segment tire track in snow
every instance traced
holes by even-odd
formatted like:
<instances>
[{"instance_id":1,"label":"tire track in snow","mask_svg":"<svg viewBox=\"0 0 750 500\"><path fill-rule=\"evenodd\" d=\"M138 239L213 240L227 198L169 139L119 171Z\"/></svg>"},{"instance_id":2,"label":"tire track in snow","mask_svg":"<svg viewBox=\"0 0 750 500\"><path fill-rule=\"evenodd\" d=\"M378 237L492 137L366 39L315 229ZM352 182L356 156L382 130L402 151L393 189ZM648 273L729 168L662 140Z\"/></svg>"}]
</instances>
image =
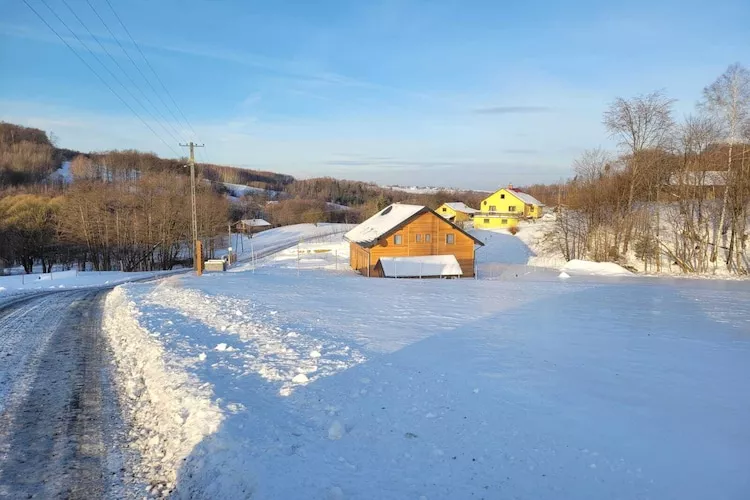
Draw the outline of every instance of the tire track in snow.
<instances>
[{"instance_id":1,"label":"tire track in snow","mask_svg":"<svg viewBox=\"0 0 750 500\"><path fill-rule=\"evenodd\" d=\"M330 376L366 361L366 357L357 350L343 343L330 340L324 340L305 334L258 322L252 312L254 307L251 301L220 295L208 295L197 290L178 288L178 282L168 280L160 284L145 297L144 304L150 304L175 311L184 317L196 320L213 329L237 336L242 342L241 356L246 367L267 381L280 383L279 394L289 396L296 387L303 386L322 377ZM219 344L218 349L234 348Z\"/></svg>"}]
</instances>

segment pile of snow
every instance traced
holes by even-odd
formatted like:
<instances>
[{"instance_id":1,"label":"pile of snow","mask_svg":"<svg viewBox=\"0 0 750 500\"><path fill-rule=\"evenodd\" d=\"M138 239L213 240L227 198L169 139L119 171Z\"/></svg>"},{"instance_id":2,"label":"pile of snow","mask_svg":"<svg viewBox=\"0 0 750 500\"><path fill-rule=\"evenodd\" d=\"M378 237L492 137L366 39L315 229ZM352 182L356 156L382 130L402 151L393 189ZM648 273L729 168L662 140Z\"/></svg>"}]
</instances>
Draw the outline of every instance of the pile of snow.
<instances>
[{"instance_id":1,"label":"pile of snow","mask_svg":"<svg viewBox=\"0 0 750 500\"><path fill-rule=\"evenodd\" d=\"M138 323L138 312L123 288L119 287L106 296L103 319L103 330L113 350L121 403L131 424L130 443L139 453L140 459L135 468L136 474L151 486L150 494L165 496L177 486L177 472L182 467L189 469L193 464L187 460L196 445L217 431L223 419L222 413L212 399L210 387L202 384L171 360L163 345Z\"/></svg>"},{"instance_id":2,"label":"pile of snow","mask_svg":"<svg viewBox=\"0 0 750 500\"><path fill-rule=\"evenodd\" d=\"M583 275L606 276L633 276L632 272L615 263L607 262L596 262L574 259L565 264L561 270L569 275Z\"/></svg>"}]
</instances>

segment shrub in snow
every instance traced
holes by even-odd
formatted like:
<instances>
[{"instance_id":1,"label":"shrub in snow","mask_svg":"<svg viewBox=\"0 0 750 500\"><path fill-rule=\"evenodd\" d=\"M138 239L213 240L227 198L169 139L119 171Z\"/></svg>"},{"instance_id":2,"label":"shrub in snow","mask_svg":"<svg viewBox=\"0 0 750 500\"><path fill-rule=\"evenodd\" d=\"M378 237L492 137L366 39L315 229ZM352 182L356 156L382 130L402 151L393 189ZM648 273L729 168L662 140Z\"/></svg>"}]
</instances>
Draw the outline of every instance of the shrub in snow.
<instances>
[{"instance_id":1,"label":"shrub in snow","mask_svg":"<svg viewBox=\"0 0 750 500\"><path fill-rule=\"evenodd\" d=\"M517 226L512 226L509 228L509 232L513 235L517 234L520 230Z\"/></svg>"}]
</instances>

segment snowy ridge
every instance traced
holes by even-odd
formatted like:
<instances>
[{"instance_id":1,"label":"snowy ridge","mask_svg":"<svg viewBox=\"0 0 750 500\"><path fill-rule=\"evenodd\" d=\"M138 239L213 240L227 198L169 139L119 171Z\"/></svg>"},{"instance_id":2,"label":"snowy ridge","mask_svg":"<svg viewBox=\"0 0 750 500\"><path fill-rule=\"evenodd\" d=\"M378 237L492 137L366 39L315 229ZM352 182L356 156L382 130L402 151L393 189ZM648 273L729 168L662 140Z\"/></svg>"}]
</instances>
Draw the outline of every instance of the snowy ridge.
<instances>
[{"instance_id":1,"label":"snowy ridge","mask_svg":"<svg viewBox=\"0 0 750 500\"><path fill-rule=\"evenodd\" d=\"M219 408L211 402L211 389L169 361L162 346L138 321L140 314L129 298L125 288L117 287L107 296L103 318L103 330L113 348L120 393L121 404L133 424L131 433L132 445L140 453L141 459L136 468L136 473L151 485L149 492L153 495L165 495L176 486L177 472L196 445L209 435L217 431L223 418Z\"/></svg>"},{"instance_id":2,"label":"snowy ridge","mask_svg":"<svg viewBox=\"0 0 750 500\"><path fill-rule=\"evenodd\" d=\"M181 288L175 280L169 280L159 284L146 299L146 303L173 309L179 314L199 322L204 325L237 338L236 345L229 345L225 342L212 346L215 350L232 352L234 357L242 364L243 368L278 386L278 393L283 396L289 396L296 387L303 386L320 378L333 375L365 361L365 356L347 345L333 341L322 341L311 336L293 331L288 331L256 321L252 313L253 305L250 301L218 295L209 296L196 290Z\"/></svg>"}]
</instances>

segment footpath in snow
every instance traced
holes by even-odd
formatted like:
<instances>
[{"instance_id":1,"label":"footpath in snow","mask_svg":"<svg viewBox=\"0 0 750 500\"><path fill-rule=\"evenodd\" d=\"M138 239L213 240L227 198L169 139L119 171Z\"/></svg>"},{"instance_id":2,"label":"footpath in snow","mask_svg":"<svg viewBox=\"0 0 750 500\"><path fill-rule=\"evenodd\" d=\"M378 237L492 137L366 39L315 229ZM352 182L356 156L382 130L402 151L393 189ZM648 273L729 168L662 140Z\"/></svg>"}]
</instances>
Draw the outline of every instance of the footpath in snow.
<instances>
[{"instance_id":1,"label":"footpath in snow","mask_svg":"<svg viewBox=\"0 0 750 500\"><path fill-rule=\"evenodd\" d=\"M586 276L561 281L558 271L528 273L501 280L394 280L361 278L339 264L347 246L333 233L316 241L237 268L237 272L175 277L156 283L122 285L108 297L104 327L114 347L124 404L137 431L131 437L144 460L140 471L156 495L171 492L177 498L440 498L746 498L750 487L745 471L750 467L750 431L745 418L750 412L750 291L744 283Z\"/></svg>"}]
</instances>

